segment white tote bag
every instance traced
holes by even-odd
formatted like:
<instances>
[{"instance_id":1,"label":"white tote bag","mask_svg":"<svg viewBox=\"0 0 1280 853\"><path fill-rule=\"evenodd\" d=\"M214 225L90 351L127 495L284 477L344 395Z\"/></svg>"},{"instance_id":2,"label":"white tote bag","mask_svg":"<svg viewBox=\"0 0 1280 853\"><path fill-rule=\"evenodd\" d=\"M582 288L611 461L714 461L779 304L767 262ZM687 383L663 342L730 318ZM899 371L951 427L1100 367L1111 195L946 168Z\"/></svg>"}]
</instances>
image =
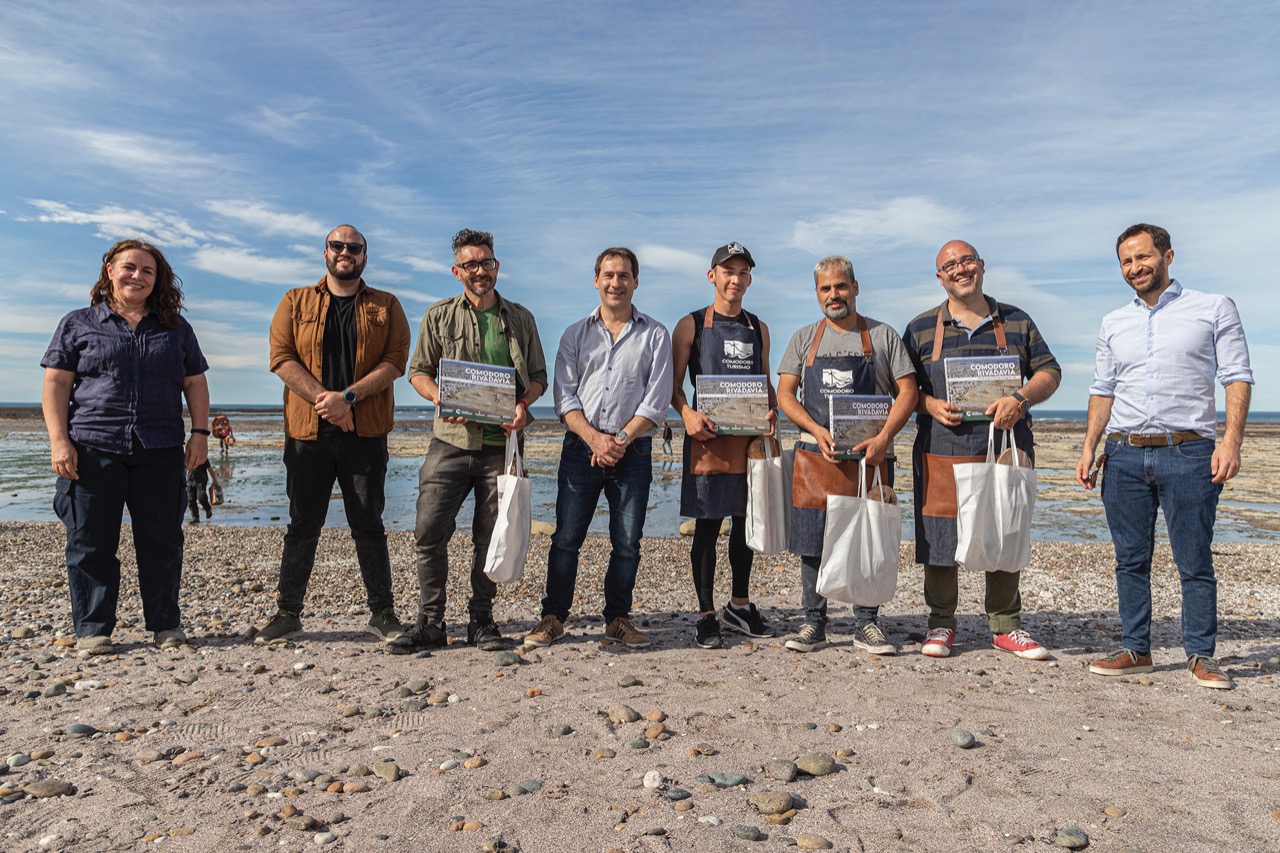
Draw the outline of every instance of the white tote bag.
<instances>
[{"instance_id":1,"label":"white tote bag","mask_svg":"<svg viewBox=\"0 0 1280 853\"><path fill-rule=\"evenodd\" d=\"M1002 450L1012 443L1014 452L1008 454L1010 464L997 463L995 451L995 426L990 427L986 462L954 464L957 505L957 538L956 561L961 567L981 571L1019 571L1028 565L1030 557L1031 525L1036 495L1037 476L1033 468L1023 465L1011 431L1003 431Z\"/></svg>"},{"instance_id":2,"label":"white tote bag","mask_svg":"<svg viewBox=\"0 0 1280 853\"><path fill-rule=\"evenodd\" d=\"M507 438L503 474L497 476L498 512L486 558L484 572L495 583L507 583L519 581L523 575L531 534L531 486L523 465L518 442L517 433L513 431Z\"/></svg>"},{"instance_id":3,"label":"white tote bag","mask_svg":"<svg viewBox=\"0 0 1280 853\"><path fill-rule=\"evenodd\" d=\"M781 455L775 452L776 439L763 437L752 442L751 450L760 445L763 458L754 458L754 453L749 452L747 462L747 510L745 522L746 543L753 551L764 554L776 554L788 547L791 497Z\"/></svg>"},{"instance_id":4,"label":"white tote bag","mask_svg":"<svg viewBox=\"0 0 1280 853\"><path fill-rule=\"evenodd\" d=\"M821 560L816 591L829 599L861 606L877 606L892 600L896 590L901 533L902 511L898 505L868 499L866 495L866 464L864 459L859 466L859 496L828 495ZM877 467L874 478L875 493L880 494L880 475Z\"/></svg>"}]
</instances>

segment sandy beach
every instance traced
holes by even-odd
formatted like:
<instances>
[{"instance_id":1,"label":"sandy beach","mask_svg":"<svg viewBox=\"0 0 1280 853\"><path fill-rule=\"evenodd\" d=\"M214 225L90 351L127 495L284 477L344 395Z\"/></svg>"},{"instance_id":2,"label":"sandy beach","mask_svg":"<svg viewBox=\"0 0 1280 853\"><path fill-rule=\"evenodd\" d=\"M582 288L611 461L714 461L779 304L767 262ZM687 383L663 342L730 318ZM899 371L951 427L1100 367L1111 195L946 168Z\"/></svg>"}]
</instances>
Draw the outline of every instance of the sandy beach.
<instances>
[{"instance_id":1,"label":"sandy beach","mask_svg":"<svg viewBox=\"0 0 1280 853\"><path fill-rule=\"evenodd\" d=\"M368 617L346 531L325 531L297 641L265 648L249 641L272 614L282 530L205 524L188 528L182 603L191 645L160 652L143 630L127 527L121 551L125 572L115 654L81 658L73 648L59 523L7 521L0 526L4 565L0 647L5 673L0 688L0 849L9 850L242 850L617 851L814 849L904 851L1047 849L1086 836L1090 850L1266 851L1280 848L1280 545L1264 542L1218 543L1219 656L1239 687L1229 692L1198 688L1186 673L1179 635L1180 595L1168 546L1157 546L1153 674L1110 680L1087 674L1087 662L1116 645L1119 631L1109 542L1037 543L1023 581L1024 625L1054 652L1048 662L1027 662L992 649L981 608L981 576L962 572L959 637L953 658L920 656L926 611L910 543L904 543L897 597L882 610L882 625L902 653L878 658L852 648L848 608L833 608L832 644L805 656L783 649L780 638L801 625L798 563L791 555L757 558L753 596L781 637L695 648L687 538L647 537L634 602L636 621L655 641L649 650L626 651L601 643L601 579L609 544L597 536L587 541L569 636L548 649L486 654L464 644L466 590L456 570L448 590L452 646L425 656L395 657L362 628ZM500 588L496 615L504 634L521 637L538 616L549 537L535 535L524 580ZM411 619L417 598L411 533L390 533L398 613ZM1251 427L1243 476L1229 486L1265 505L1274 501L1263 450ZM1042 478L1075 465L1071 434L1040 436ZM453 567L470 561L469 540L458 534L450 548ZM728 597L727 560L722 550L720 601ZM1098 515L1095 501L1077 489L1082 511ZM955 745L959 728L975 736L968 750Z\"/></svg>"}]
</instances>

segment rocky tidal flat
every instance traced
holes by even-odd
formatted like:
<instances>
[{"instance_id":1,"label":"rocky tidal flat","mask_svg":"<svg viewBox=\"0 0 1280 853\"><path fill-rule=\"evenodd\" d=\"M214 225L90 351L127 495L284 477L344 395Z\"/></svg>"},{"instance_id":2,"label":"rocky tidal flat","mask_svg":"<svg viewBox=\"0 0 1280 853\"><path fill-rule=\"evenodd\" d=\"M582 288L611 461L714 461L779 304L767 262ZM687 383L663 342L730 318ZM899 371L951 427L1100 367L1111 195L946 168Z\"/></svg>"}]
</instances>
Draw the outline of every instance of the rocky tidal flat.
<instances>
[{"instance_id":1,"label":"rocky tidal flat","mask_svg":"<svg viewBox=\"0 0 1280 853\"><path fill-rule=\"evenodd\" d=\"M852 648L848 609L833 607L832 644L807 655L787 651L778 639L729 638L723 651L694 647L687 539L646 539L636 597L635 620L655 641L650 650L628 651L601 643L600 589L608 542L593 536L583 551L577 611L565 639L546 649L483 653L464 644L466 588L456 571L449 588L452 645L423 656L393 656L369 633L352 545L344 530L325 531L297 641L264 647L249 640L272 613L282 530L204 525L188 529L183 599L189 645L161 652L143 630L127 527L121 552L126 575L113 654L88 657L74 651L62 560L63 530L57 523L0 523L0 850L263 850L600 851L792 849L811 850L1270 850L1280 848L1280 643L1280 547L1260 542L1216 545L1220 584L1220 655L1239 688L1229 692L1199 689L1186 674L1178 637L1179 594L1168 547L1157 549L1153 674L1113 680L1087 674L1087 661L1115 646L1119 633L1108 543L1037 543L1023 582L1026 627L1054 651L1048 662L1026 662L992 649L981 613L981 576L962 573L960 634L953 657L939 661L918 654L926 623L919 571L906 544L896 599L883 609L882 626L902 653L878 658ZM796 558L758 558L753 586L756 601L782 636L801 624ZM496 615L504 633L518 638L537 618L549 539L535 535L524 581L500 588ZM399 613L410 618L417 603L410 533L390 534ZM451 546L451 565L467 565L470 542L460 534Z\"/></svg>"}]
</instances>

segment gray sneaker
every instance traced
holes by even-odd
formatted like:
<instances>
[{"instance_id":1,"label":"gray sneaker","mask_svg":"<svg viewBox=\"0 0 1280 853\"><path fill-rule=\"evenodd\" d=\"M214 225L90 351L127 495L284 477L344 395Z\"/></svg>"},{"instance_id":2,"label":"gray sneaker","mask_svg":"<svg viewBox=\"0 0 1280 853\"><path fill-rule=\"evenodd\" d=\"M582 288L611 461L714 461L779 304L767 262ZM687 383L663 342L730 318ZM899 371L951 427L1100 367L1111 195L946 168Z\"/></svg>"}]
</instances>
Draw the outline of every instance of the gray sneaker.
<instances>
[{"instance_id":1,"label":"gray sneaker","mask_svg":"<svg viewBox=\"0 0 1280 853\"><path fill-rule=\"evenodd\" d=\"M373 614L366 626L369 632L388 643L404 635L405 629L397 617L393 607L387 607Z\"/></svg>"},{"instance_id":2,"label":"gray sneaker","mask_svg":"<svg viewBox=\"0 0 1280 853\"><path fill-rule=\"evenodd\" d=\"M254 644L272 644L282 642L300 633L302 627L299 617L281 609L269 623L261 629L254 639Z\"/></svg>"},{"instance_id":3,"label":"gray sneaker","mask_svg":"<svg viewBox=\"0 0 1280 853\"><path fill-rule=\"evenodd\" d=\"M174 649L188 642L186 635L180 628L174 628L155 632L154 637L155 644L162 650Z\"/></svg>"},{"instance_id":4,"label":"gray sneaker","mask_svg":"<svg viewBox=\"0 0 1280 853\"><path fill-rule=\"evenodd\" d=\"M896 655L898 651L897 647L889 642L877 624L872 622L853 630L853 645L871 654L880 655Z\"/></svg>"},{"instance_id":5,"label":"gray sneaker","mask_svg":"<svg viewBox=\"0 0 1280 853\"><path fill-rule=\"evenodd\" d=\"M93 635L84 637L78 638L75 645L76 651L85 651L92 655L110 654L113 650L113 644L109 637L101 635Z\"/></svg>"},{"instance_id":6,"label":"gray sneaker","mask_svg":"<svg viewBox=\"0 0 1280 853\"><path fill-rule=\"evenodd\" d=\"M825 629L815 624L806 623L801 628L799 632L785 641L785 647L794 651L805 652L810 652L826 644Z\"/></svg>"}]
</instances>

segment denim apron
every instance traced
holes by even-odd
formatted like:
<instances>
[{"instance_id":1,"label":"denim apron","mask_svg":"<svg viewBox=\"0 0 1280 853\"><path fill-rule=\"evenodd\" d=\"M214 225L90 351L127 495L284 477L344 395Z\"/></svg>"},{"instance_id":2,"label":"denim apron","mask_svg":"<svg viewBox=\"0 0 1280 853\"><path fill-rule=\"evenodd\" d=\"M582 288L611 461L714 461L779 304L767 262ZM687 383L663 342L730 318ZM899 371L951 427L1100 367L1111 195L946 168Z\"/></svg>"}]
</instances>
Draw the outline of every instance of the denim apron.
<instances>
[{"instance_id":1,"label":"denim apron","mask_svg":"<svg viewBox=\"0 0 1280 853\"><path fill-rule=\"evenodd\" d=\"M815 443L801 439L795 446L792 492L793 501L790 550L800 556L817 557L822 555L826 515L826 497L830 494L857 495L860 460L827 461ZM829 430L830 414L829 395L834 393L868 395L876 393L876 376L870 335L864 318L859 314L856 321L863 348L862 354L846 356L817 356L828 323L824 320L819 326L808 351L801 378L804 395L803 405L807 413L818 423Z\"/></svg>"},{"instance_id":2,"label":"denim apron","mask_svg":"<svg viewBox=\"0 0 1280 853\"><path fill-rule=\"evenodd\" d=\"M691 439L686 432L684 443L684 475L682 479L680 515L694 518L719 518L745 515L747 499L746 465L747 447L754 436L718 436L705 442ZM759 375L765 373L762 361L762 335L749 314L743 312L746 323L715 321L714 309L709 305L703 312L693 312L692 316L701 323L697 372L691 375ZM694 408L697 403L695 390Z\"/></svg>"},{"instance_id":3,"label":"denim apron","mask_svg":"<svg viewBox=\"0 0 1280 853\"><path fill-rule=\"evenodd\" d=\"M917 435L913 447L913 475L916 542L916 562L929 565L955 566L957 501L953 465L985 461L989 427L989 420L963 421L955 427L948 426L925 414L917 416ZM930 362L927 368L933 384L933 396L946 400L945 356L945 329L940 306L937 318ZM993 311L992 316L996 345L988 354L967 349L964 356L1007 355L1008 351L1002 318ZM1034 459L1031 431L1027 417L1021 417L1014 425L1014 436L1017 446Z\"/></svg>"}]
</instances>

